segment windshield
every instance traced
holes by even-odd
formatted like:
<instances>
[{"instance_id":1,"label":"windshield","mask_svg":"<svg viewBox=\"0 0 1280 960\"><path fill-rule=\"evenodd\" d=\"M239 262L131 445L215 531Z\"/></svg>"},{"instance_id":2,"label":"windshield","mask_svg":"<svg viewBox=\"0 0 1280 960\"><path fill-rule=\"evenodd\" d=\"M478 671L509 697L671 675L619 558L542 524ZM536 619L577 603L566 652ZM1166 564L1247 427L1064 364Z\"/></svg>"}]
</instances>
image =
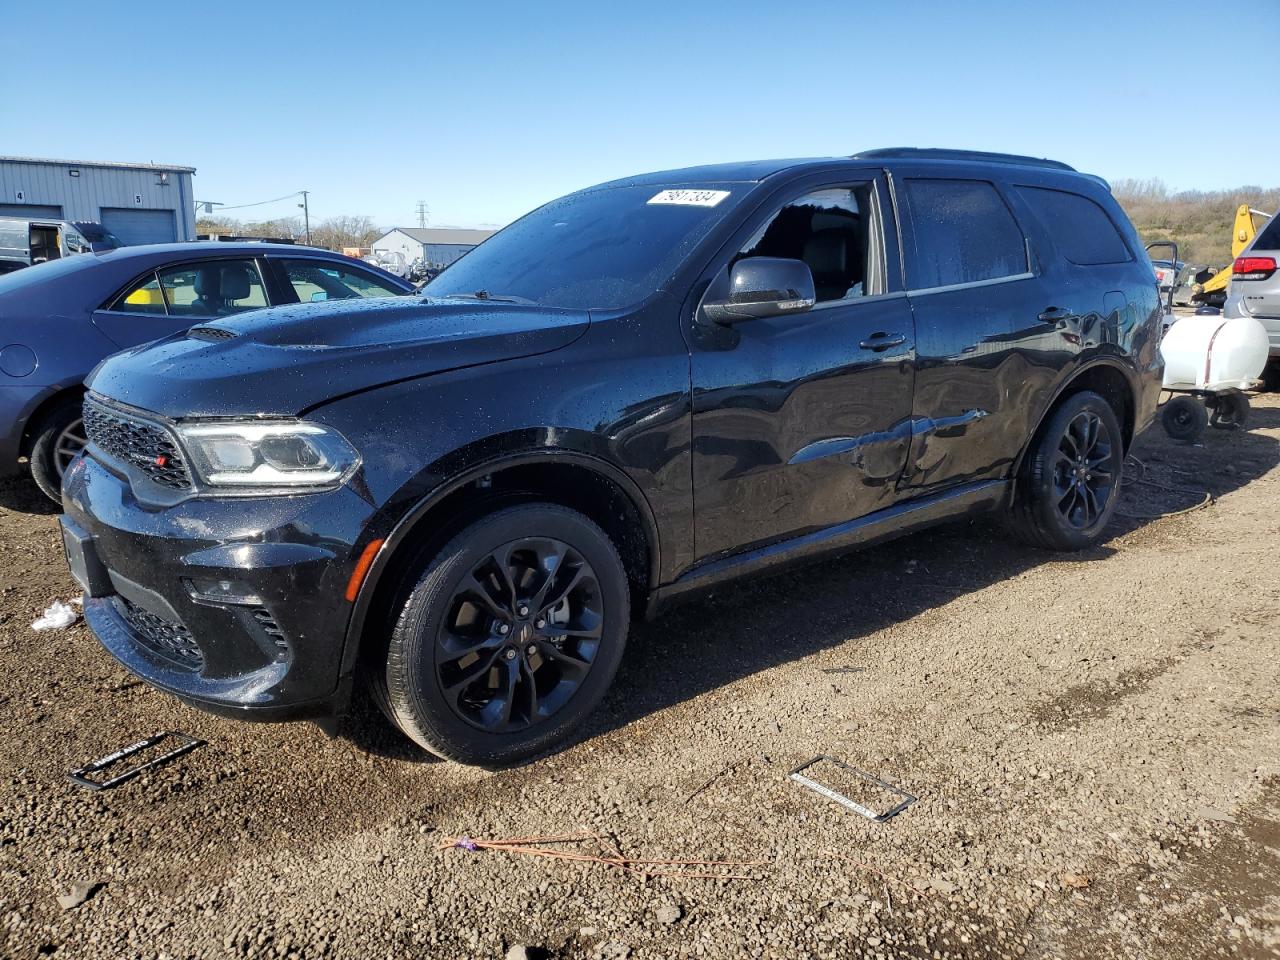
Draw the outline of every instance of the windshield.
<instances>
[{"instance_id":1,"label":"windshield","mask_svg":"<svg viewBox=\"0 0 1280 960\"><path fill-rule=\"evenodd\" d=\"M123 246L121 241L99 223L86 221L78 221L73 224L88 242L106 243L114 249Z\"/></svg>"},{"instance_id":2,"label":"windshield","mask_svg":"<svg viewBox=\"0 0 1280 960\"><path fill-rule=\"evenodd\" d=\"M570 195L543 206L504 229L454 263L422 289L429 296L476 296L525 301L546 307L613 309L637 304L663 285L694 247L731 208L731 185L711 185L694 189L666 189L655 185L606 188Z\"/></svg>"}]
</instances>

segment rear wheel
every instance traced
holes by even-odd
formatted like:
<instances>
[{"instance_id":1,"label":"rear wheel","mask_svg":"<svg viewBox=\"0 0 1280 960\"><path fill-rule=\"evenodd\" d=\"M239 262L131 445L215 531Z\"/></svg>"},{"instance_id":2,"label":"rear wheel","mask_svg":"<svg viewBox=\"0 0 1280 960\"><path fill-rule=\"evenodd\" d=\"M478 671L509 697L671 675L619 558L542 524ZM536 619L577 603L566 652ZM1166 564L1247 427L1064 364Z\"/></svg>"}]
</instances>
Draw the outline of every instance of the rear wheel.
<instances>
[{"instance_id":1,"label":"rear wheel","mask_svg":"<svg viewBox=\"0 0 1280 960\"><path fill-rule=\"evenodd\" d=\"M611 683L623 654L629 620L629 587L624 569L611 540L587 517L558 505L536 503L504 508L468 526L418 571L410 589L401 599L382 662L373 664L370 679L375 700L405 734L435 755L462 762L498 767L532 756L564 741L597 705Z\"/></svg>"},{"instance_id":2,"label":"rear wheel","mask_svg":"<svg viewBox=\"0 0 1280 960\"><path fill-rule=\"evenodd\" d=\"M82 417L82 400L78 397L71 397L61 401L45 413L33 431L29 459L32 476L40 490L56 503L61 503L61 480L66 469L84 447L86 442Z\"/></svg>"},{"instance_id":3,"label":"rear wheel","mask_svg":"<svg viewBox=\"0 0 1280 960\"><path fill-rule=\"evenodd\" d=\"M1081 550L1098 543L1115 510L1123 461L1123 440L1117 417L1109 404L1097 393L1086 391L1068 396L1054 411L1034 441L1020 472L1017 493L1012 512L1014 533L1030 544L1053 550Z\"/></svg>"}]
</instances>

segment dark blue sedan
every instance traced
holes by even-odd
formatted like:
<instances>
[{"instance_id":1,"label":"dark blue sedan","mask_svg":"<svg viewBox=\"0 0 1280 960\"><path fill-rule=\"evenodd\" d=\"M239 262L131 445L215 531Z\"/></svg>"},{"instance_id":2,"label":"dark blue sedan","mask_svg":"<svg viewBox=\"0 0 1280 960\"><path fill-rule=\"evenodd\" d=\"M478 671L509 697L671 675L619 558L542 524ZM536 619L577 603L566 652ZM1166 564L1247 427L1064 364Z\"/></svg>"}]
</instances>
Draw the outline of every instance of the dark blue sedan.
<instances>
[{"instance_id":1,"label":"dark blue sedan","mask_svg":"<svg viewBox=\"0 0 1280 960\"><path fill-rule=\"evenodd\" d=\"M123 349L193 327L206 320L282 304L397 295L413 292L413 285L377 268L334 253L313 248L258 242L208 242L137 246L59 259L0 277L0 476L19 473L26 457L35 482L57 502L62 473L85 443L81 419L82 380L101 359Z\"/></svg>"}]
</instances>

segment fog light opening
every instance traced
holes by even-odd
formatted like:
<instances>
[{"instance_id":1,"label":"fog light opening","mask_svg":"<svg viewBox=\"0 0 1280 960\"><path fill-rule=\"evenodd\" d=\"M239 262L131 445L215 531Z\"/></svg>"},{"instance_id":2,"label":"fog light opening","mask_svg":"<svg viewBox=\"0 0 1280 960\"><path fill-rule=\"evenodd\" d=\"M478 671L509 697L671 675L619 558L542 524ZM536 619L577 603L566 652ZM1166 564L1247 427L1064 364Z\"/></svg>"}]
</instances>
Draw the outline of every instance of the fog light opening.
<instances>
[{"instance_id":1,"label":"fog light opening","mask_svg":"<svg viewBox=\"0 0 1280 960\"><path fill-rule=\"evenodd\" d=\"M262 606L263 600L248 585L232 580L193 578L184 581L193 600L206 603Z\"/></svg>"}]
</instances>

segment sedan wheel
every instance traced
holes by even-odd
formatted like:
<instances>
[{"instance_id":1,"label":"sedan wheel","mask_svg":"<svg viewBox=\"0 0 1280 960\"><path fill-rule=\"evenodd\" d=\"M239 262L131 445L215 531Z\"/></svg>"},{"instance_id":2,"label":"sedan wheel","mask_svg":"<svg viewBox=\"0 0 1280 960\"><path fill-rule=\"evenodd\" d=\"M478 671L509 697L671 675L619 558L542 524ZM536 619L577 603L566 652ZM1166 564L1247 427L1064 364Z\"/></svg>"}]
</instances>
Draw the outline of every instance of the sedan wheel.
<instances>
[{"instance_id":1,"label":"sedan wheel","mask_svg":"<svg viewBox=\"0 0 1280 960\"><path fill-rule=\"evenodd\" d=\"M54 448L54 463L57 475L59 479L63 477L72 460L80 453L87 444L87 440L82 419L76 419L65 427L57 436Z\"/></svg>"}]
</instances>

